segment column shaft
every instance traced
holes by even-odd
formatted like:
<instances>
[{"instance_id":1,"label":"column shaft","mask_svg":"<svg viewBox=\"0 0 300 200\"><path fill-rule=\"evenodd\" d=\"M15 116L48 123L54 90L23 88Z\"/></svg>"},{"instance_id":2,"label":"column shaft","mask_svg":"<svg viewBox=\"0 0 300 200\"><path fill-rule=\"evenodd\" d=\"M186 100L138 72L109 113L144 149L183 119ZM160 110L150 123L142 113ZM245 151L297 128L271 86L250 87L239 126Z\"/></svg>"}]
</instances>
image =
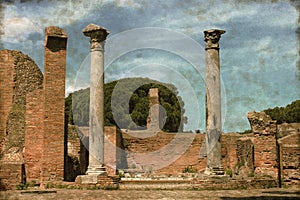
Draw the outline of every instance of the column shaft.
<instances>
[{"instance_id":1,"label":"column shaft","mask_svg":"<svg viewBox=\"0 0 300 200\"><path fill-rule=\"evenodd\" d=\"M103 171L104 157L104 118L103 120L104 112L104 69L103 50L97 49L91 49L91 60L90 83L90 108L89 119L90 117L89 125L90 129L89 144L89 160L88 173Z\"/></svg>"},{"instance_id":2,"label":"column shaft","mask_svg":"<svg viewBox=\"0 0 300 200\"><path fill-rule=\"evenodd\" d=\"M221 110L221 101L220 78L219 48L218 42L220 38L220 35L226 31L218 30L211 30L205 31L206 51L206 139L207 161L207 165L206 174L223 174L222 166L221 149L221 135L222 131Z\"/></svg>"},{"instance_id":3,"label":"column shaft","mask_svg":"<svg viewBox=\"0 0 300 200\"><path fill-rule=\"evenodd\" d=\"M92 24L89 24L83 31L84 35L90 37L91 52L90 87L90 97L89 130L89 164L87 172L88 175L93 174L102 174L106 173L104 165L104 42L109 32L105 29L103 27Z\"/></svg>"},{"instance_id":4,"label":"column shaft","mask_svg":"<svg viewBox=\"0 0 300 200\"><path fill-rule=\"evenodd\" d=\"M219 59L219 54L217 49L208 49L206 52L206 100L206 140L207 146L206 144L207 152L207 167L210 168L217 167L221 167L221 143L220 145L221 139L221 105L220 82L220 73L219 64L218 57Z\"/></svg>"}]
</instances>

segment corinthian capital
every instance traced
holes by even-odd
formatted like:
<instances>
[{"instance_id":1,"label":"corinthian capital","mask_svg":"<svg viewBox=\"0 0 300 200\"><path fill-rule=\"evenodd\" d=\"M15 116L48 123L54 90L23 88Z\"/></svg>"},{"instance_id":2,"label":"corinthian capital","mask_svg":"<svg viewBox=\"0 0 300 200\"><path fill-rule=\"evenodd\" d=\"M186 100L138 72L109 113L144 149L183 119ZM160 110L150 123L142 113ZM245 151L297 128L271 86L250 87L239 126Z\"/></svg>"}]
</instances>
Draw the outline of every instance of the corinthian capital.
<instances>
[{"instance_id":1,"label":"corinthian capital","mask_svg":"<svg viewBox=\"0 0 300 200\"><path fill-rule=\"evenodd\" d=\"M221 35L225 33L225 30L222 30L212 29L210 30L205 30L204 33L204 40L206 43L206 49L219 49L219 41L221 37Z\"/></svg>"},{"instance_id":2,"label":"corinthian capital","mask_svg":"<svg viewBox=\"0 0 300 200\"><path fill-rule=\"evenodd\" d=\"M103 27L93 24L89 24L87 27L82 30L83 34L88 37L90 37L90 46L91 50L102 50L104 49L103 45L106 38L109 33L110 32Z\"/></svg>"}]
</instances>

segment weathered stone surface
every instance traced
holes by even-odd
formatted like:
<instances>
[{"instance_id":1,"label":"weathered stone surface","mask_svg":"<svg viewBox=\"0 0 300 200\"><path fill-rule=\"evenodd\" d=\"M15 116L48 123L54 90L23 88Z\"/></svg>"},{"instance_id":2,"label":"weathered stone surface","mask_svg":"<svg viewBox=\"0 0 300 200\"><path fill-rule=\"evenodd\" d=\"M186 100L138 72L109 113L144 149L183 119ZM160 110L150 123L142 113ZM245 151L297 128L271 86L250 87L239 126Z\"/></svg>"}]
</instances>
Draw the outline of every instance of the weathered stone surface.
<instances>
[{"instance_id":1,"label":"weathered stone surface","mask_svg":"<svg viewBox=\"0 0 300 200\"><path fill-rule=\"evenodd\" d=\"M104 42L109 33L109 31L103 27L93 24L89 24L87 27L82 30L85 36L90 37L90 45L91 50L96 49L104 50Z\"/></svg>"},{"instance_id":2,"label":"weathered stone surface","mask_svg":"<svg viewBox=\"0 0 300 200\"><path fill-rule=\"evenodd\" d=\"M93 24L89 24L89 25L82 30L82 31L86 36L90 37L90 33L91 34L94 32L99 32L97 31L104 33L102 34L106 36L105 37L109 34L109 31L103 27L98 25ZM103 39L105 40L105 38Z\"/></svg>"},{"instance_id":3,"label":"weathered stone surface","mask_svg":"<svg viewBox=\"0 0 300 200\"><path fill-rule=\"evenodd\" d=\"M204 31L204 39L206 43L206 106L206 141L207 161L207 165L206 174L214 174L214 169L217 169L218 172L222 168L221 157L221 135L222 131L221 112L221 101L220 78L220 72L219 49L219 41L221 34L226 32L222 30L217 30L213 29Z\"/></svg>"},{"instance_id":4,"label":"weathered stone surface","mask_svg":"<svg viewBox=\"0 0 300 200\"><path fill-rule=\"evenodd\" d=\"M254 171L254 148L253 139L255 138L246 137L245 137L238 139L236 142L236 149L237 163L236 163L234 171L238 176L245 177L245 178L253 175Z\"/></svg>"},{"instance_id":5,"label":"weathered stone surface","mask_svg":"<svg viewBox=\"0 0 300 200\"><path fill-rule=\"evenodd\" d=\"M67 35L65 31L65 30L55 26L50 26L45 28L45 36L46 34L44 45L45 47L53 52L63 51L66 50L67 40ZM48 54L47 56L49 56Z\"/></svg>"},{"instance_id":6,"label":"weathered stone surface","mask_svg":"<svg viewBox=\"0 0 300 200\"><path fill-rule=\"evenodd\" d=\"M277 125L278 133L278 138L281 138L295 133L299 133L300 131L300 123L281 123L283 124L279 124Z\"/></svg>"},{"instance_id":7,"label":"weathered stone surface","mask_svg":"<svg viewBox=\"0 0 300 200\"><path fill-rule=\"evenodd\" d=\"M221 35L225 33L227 31L215 29L210 29L212 30L208 30L204 31L204 40L206 43L206 49L215 48L219 48L219 41L221 37Z\"/></svg>"},{"instance_id":8,"label":"weathered stone surface","mask_svg":"<svg viewBox=\"0 0 300 200\"><path fill-rule=\"evenodd\" d=\"M277 130L277 128L276 121L271 119L272 118L263 112L258 112L252 111L254 112L249 112L247 117L248 117L249 122L253 133L255 134L272 135L276 134Z\"/></svg>"},{"instance_id":9,"label":"weathered stone surface","mask_svg":"<svg viewBox=\"0 0 300 200\"><path fill-rule=\"evenodd\" d=\"M49 37L67 38L67 34L65 30L60 28L56 26L48 26L45 31L45 34ZM47 37L46 39L48 39Z\"/></svg>"}]
</instances>

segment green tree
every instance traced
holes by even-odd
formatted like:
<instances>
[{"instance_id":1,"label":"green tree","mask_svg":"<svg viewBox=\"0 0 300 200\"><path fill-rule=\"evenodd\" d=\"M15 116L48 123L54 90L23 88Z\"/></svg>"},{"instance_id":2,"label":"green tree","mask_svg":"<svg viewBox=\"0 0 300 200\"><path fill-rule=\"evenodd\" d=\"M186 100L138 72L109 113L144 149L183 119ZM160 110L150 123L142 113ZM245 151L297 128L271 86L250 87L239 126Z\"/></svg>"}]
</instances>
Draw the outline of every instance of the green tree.
<instances>
[{"instance_id":1,"label":"green tree","mask_svg":"<svg viewBox=\"0 0 300 200\"><path fill-rule=\"evenodd\" d=\"M300 121L300 100L297 100L293 102L285 107L281 107L269 108L263 111L267 114L274 120L277 120L278 123L286 122L291 123L295 122L299 123Z\"/></svg>"},{"instance_id":2,"label":"green tree","mask_svg":"<svg viewBox=\"0 0 300 200\"><path fill-rule=\"evenodd\" d=\"M184 103L178 93L178 92L175 86L171 84L167 84L146 78L126 78L119 80L104 84L104 93L105 97L104 102L104 112L105 117L104 121L105 125L116 125L122 128L137 128L137 125L141 127L146 127L147 120L149 109L149 100L148 93L150 88L159 88L159 101L166 111L167 118L163 130L171 132L183 131L183 125L187 122L187 118L184 114ZM66 99L65 105L66 118L69 123L81 126L88 126L89 118L89 88L80 90L70 94ZM112 95L115 103L113 111L112 110ZM118 123L114 120L117 119ZM128 98L129 100L129 106L128 103Z\"/></svg>"}]
</instances>

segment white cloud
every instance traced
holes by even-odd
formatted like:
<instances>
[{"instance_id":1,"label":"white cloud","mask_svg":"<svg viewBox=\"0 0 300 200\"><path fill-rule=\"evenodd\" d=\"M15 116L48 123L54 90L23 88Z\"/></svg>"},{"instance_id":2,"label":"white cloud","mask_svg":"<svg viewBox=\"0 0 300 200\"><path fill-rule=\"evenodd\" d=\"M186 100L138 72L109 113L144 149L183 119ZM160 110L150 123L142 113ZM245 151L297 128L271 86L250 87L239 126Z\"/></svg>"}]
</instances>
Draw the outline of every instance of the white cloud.
<instances>
[{"instance_id":1,"label":"white cloud","mask_svg":"<svg viewBox=\"0 0 300 200\"><path fill-rule=\"evenodd\" d=\"M116 5L120 7L124 7L139 8L143 6L141 5L140 2L133 0L115 0Z\"/></svg>"},{"instance_id":2,"label":"white cloud","mask_svg":"<svg viewBox=\"0 0 300 200\"><path fill-rule=\"evenodd\" d=\"M32 33L36 32L37 33L42 33L43 31L43 29L28 18L23 17L21 18L13 18L5 19L4 22L4 33L3 38L2 36L3 41L13 43L18 43L26 41L29 34Z\"/></svg>"},{"instance_id":3,"label":"white cloud","mask_svg":"<svg viewBox=\"0 0 300 200\"><path fill-rule=\"evenodd\" d=\"M252 44L249 44L249 47L253 46L252 47L253 47L255 51L261 52L264 51L268 51L269 48L270 50L270 45L272 41L272 38L270 36L266 36L268 37L265 37L256 42L256 43L254 46L252 41Z\"/></svg>"},{"instance_id":4,"label":"white cloud","mask_svg":"<svg viewBox=\"0 0 300 200\"><path fill-rule=\"evenodd\" d=\"M250 4L239 4L233 1L229 1L226 3L216 3L218 4L212 6L208 6L208 8L207 13L204 14L211 17L209 18L212 22L221 23L227 23L234 19L238 17L241 18L250 18L254 16L258 13L258 11L257 7Z\"/></svg>"},{"instance_id":5,"label":"white cloud","mask_svg":"<svg viewBox=\"0 0 300 200\"><path fill-rule=\"evenodd\" d=\"M42 33L44 28L51 25L60 26L67 26L80 20L84 18L90 14L95 9L101 5L101 1L94 0L86 1L80 1L72 2L71 0L68 2L62 2L58 1L49 3L50 2L44 1L37 3L28 2L26 3L21 3L9 4L5 5L4 14L4 24L3 22L4 30L3 41L6 42L18 43L22 42L26 40L29 34L37 32ZM107 3L111 1L105 1Z\"/></svg>"}]
</instances>

